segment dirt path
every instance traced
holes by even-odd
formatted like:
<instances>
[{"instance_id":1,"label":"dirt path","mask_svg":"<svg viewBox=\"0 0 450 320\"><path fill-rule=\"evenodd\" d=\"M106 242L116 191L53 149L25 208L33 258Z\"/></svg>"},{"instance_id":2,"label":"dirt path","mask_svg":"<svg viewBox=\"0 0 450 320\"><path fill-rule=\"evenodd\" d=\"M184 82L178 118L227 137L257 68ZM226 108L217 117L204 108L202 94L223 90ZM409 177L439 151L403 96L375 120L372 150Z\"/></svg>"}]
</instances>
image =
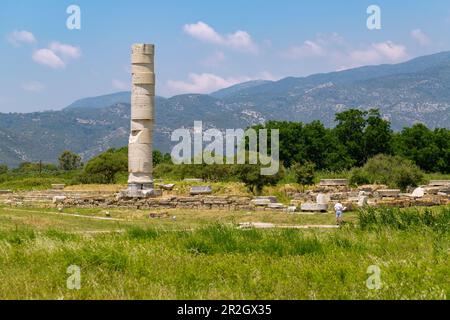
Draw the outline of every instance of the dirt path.
<instances>
[{"instance_id":1,"label":"dirt path","mask_svg":"<svg viewBox=\"0 0 450 320\"><path fill-rule=\"evenodd\" d=\"M62 213L56 212L40 211L23 209L9 208L3 208L1 209L6 211L25 212L30 213L47 214L61 216L72 217L90 219L94 220L113 221L119 221L123 222L132 221L132 220L121 219L117 218L101 217L95 216L91 216L76 214Z\"/></svg>"},{"instance_id":2,"label":"dirt path","mask_svg":"<svg viewBox=\"0 0 450 320\"><path fill-rule=\"evenodd\" d=\"M278 225L270 223L259 223L255 222L257 223L240 223L239 226L240 229L253 229L251 228L258 229L337 229L340 227L336 225Z\"/></svg>"}]
</instances>

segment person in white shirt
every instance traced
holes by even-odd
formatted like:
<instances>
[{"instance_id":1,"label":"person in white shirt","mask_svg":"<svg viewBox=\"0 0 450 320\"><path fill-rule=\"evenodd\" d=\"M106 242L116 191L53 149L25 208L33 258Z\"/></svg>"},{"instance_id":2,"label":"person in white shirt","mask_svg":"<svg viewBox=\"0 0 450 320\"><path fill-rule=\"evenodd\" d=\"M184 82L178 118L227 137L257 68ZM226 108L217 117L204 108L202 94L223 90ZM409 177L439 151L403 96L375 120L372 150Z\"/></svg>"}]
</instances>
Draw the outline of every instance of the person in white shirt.
<instances>
[{"instance_id":1,"label":"person in white shirt","mask_svg":"<svg viewBox=\"0 0 450 320\"><path fill-rule=\"evenodd\" d=\"M347 208L342 205L342 204L338 202L335 206L334 208L336 213L336 219L337 225L341 225L343 220L343 214L346 209L347 211Z\"/></svg>"}]
</instances>

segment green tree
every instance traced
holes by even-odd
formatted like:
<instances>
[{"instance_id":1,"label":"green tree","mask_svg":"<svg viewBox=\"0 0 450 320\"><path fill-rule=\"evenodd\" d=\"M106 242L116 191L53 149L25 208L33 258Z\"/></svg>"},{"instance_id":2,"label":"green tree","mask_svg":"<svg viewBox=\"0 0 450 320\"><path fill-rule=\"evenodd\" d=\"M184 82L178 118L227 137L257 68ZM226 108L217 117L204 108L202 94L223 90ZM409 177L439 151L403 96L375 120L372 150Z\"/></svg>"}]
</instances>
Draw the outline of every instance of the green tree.
<instances>
[{"instance_id":1,"label":"green tree","mask_svg":"<svg viewBox=\"0 0 450 320\"><path fill-rule=\"evenodd\" d=\"M3 174L7 173L8 171L9 170L7 165L5 164L0 164L0 175Z\"/></svg>"},{"instance_id":2,"label":"green tree","mask_svg":"<svg viewBox=\"0 0 450 320\"><path fill-rule=\"evenodd\" d=\"M413 161L424 170L428 172L435 172L450 173L450 130L446 129L436 129L433 131L422 124L416 124L409 128L403 129L401 133L394 135L393 149L395 153Z\"/></svg>"},{"instance_id":3,"label":"green tree","mask_svg":"<svg viewBox=\"0 0 450 320\"><path fill-rule=\"evenodd\" d=\"M61 170L68 171L75 170L81 168L82 165L80 156L70 151L66 150L67 151L62 152L58 159L59 163L59 167Z\"/></svg>"},{"instance_id":4,"label":"green tree","mask_svg":"<svg viewBox=\"0 0 450 320\"><path fill-rule=\"evenodd\" d=\"M349 156L355 161L356 165L363 165L366 159L364 141L364 132L366 125L365 117L368 113L366 112L354 109L351 109L337 114L335 119L337 123L335 130L334 130L340 142L343 143Z\"/></svg>"},{"instance_id":5,"label":"green tree","mask_svg":"<svg viewBox=\"0 0 450 320\"><path fill-rule=\"evenodd\" d=\"M103 183L108 184L116 182L116 177L118 173L126 173L128 169L128 148L123 148L119 149L111 149L93 158L86 164L81 180L85 183Z\"/></svg>"},{"instance_id":6,"label":"green tree","mask_svg":"<svg viewBox=\"0 0 450 320\"><path fill-rule=\"evenodd\" d=\"M154 150L153 153L153 166L156 167L157 165L164 164L172 164L171 155L167 153L165 154L164 154L158 150Z\"/></svg>"},{"instance_id":7,"label":"green tree","mask_svg":"<svg viewBox=\"0 0 450 320\"><path fill-rule=\"evenodd\" d=\"M371 109L368 113L368 117L366 121L366 127L364 131L364 146L365 150L364 155L364 163L368 159L379 154L392 154L392 139L393 133L391 129L391 126L389 121L382 119L380 113L378 109Z\"/></svg>"},{"instance_id":8,"label":"green tree","mask_svg":"<svg viewBox=\"0 0 450 320\"><path fill-rule=\"evenodd\" d=\"M260 164L243 164L239 165L235 165L233 170L235 175L239 180L245 184L249 191L256 195L261 195L264 186L276 185L284 176L285 172L284 168L280 163L279 169L277 173L273 175L262 175L260 170L264 167Z\"/></svg>"}]
</instances>

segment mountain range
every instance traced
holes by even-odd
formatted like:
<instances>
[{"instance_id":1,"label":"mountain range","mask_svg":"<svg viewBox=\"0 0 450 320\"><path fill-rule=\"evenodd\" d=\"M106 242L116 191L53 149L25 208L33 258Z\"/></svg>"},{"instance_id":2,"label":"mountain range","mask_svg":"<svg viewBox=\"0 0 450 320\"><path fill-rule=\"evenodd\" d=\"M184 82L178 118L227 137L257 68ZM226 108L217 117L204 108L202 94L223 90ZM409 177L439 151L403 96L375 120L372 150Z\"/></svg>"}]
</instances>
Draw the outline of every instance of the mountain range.
<instances>
[{"instance_id":1,"label":"mountain range","mask_svg":"<svg viewBox=\"0 0 450 320\"><path fill-rule=\"evenodd\" d=\"M170 136L173 130L182 127L191 128L196 120L202 120L205 128L243 128L270 120L307 121L320 120L327 126L333 126L335 113L352 108L363 109L378 108L384 117L390 120L395 131L419 122L432 128L439 127L450 128L450 51L416 58L401 64L370 66L303 77L290 77L275 81L252 81L240 84L208 94L185 94L168 98L156 97L156 123L154 141L155 148L168 153L171 147ZM113 94L79 100L59 111L51 111L22 114L16 113L0 113L0 162L15 166L24 161L34 161L55 162L60 153L67 149L81 154L85 160L112 147L120 147L127 144L130 119L130 92L120 92Z\"/></svg>"}]
</instances>

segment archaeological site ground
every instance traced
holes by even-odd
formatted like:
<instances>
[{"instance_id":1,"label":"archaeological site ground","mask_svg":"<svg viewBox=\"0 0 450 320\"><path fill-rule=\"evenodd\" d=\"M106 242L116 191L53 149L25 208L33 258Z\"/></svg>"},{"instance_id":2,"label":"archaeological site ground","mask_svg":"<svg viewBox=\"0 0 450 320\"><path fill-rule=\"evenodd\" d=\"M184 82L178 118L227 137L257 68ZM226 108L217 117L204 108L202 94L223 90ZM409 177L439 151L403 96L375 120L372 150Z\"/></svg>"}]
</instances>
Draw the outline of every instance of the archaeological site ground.
<instances>
[{"instance_id":1,"label":"archaeological site ground","mask_svg":"<svg viewBox=\"0 0 450 320\"><path fill-rule=\"evenodd\" d=\"M141 303L146 317L186 319L259 317L273 320L284 311L307 317L302 303L311 305L316 316L326 310L347 317L359 300L450 300L450 39L450 3L418 0L402 3L384 0L372 4L364 1L175 1L34 1L24 0L1 3L0 14L0 304L12 300L48 300L62 307L67 299L71 304L61 314L50 306L45 313L61 317L84 310L74 304L91 300L125 300L102 308L127 313ZM358 316L386 309L377 302ZM129 310L121 304L135 299ZM16 311L33 309L14 307Z\"/></svg>"}]
</instances>

